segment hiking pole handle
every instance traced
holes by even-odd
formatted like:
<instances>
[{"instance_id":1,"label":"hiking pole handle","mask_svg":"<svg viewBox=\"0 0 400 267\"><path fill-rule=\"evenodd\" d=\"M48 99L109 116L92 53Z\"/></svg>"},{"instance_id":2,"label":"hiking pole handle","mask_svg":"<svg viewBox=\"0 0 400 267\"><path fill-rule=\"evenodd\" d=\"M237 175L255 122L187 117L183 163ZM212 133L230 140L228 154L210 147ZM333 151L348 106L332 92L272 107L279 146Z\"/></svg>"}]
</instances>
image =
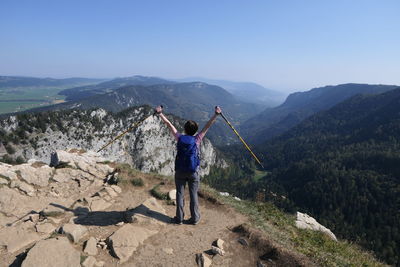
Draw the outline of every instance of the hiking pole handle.
<instances>
[{"instance_id":1,"label":"hiking pole handle","mask_svg":"<svg viewBox=\"0 0 400 267\"><path fill-rule=\"evenodd\" d=\"M241 142L242 142L245 147L250 153L260 166L264 169L264 167L261 162L258 158L253 152L248 145L243 139L233 126L227 119L222 112L220 114L222 117L237 136Z\"/></svg>"},{"instance_id":2,"label":"hiking pole handle","mask_svg":"<svg viewBox=\"0 0 400 267\"><path fill-rule=\"evenodd\" d=\"M157 114L158 114L158 113L155 109L153 115L153 116ZM163 105L159 105L161 108L162 110L164 108ZM160 114L162 112L161 110Z\"/></svg>"}]
</instances>

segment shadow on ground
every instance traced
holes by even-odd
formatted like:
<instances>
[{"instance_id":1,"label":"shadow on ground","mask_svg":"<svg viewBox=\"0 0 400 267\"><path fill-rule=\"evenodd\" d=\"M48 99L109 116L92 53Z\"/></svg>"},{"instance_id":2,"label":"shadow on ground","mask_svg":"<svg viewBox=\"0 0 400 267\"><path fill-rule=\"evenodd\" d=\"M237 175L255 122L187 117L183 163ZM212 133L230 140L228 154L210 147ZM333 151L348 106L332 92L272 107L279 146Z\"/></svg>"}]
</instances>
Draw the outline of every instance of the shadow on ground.
<instances>
[{"instance_id":1,"label":"shadow on ground","mask_svg":"<svg viewBox=\"0 0 400 267\"><path fill-rule=\"evenodd\" d=\"M74 209L71 209L56 203L49 203L53 206L64 210L72 213L78 217L74 219L74 223L82 225L103 226L107 226L114 225L121 222L129 223L133 221L131 219L134 214L139 214L158 221L165 223L171 223L171 218L164 214L154 210L152 210L142 204L135 208L125 211L89 211L89 209L85 207L78 207Z\"/></svg>"}]
</instances>

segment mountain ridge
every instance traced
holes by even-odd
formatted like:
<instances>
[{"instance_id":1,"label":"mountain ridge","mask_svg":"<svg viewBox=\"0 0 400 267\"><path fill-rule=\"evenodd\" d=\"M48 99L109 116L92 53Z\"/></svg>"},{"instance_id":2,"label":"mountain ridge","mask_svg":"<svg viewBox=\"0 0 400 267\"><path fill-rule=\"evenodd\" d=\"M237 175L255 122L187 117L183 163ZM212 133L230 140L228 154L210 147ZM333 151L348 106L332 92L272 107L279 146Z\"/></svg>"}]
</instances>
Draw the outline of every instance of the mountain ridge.
<instances>
[{"instance_id":1,"label":"mountain ridge","mask_svg":"<svg viewBox=\"0 0 400 267\"><path fill-rule=\"evenodd\" d=\"M282 105L274 108L269 108L243 123L240 128L246 138L252 143L260 143L283 133L299 123L306 118L320 111L326 110L343 101L357 94L377 94L395 89L397 85L374 85L349 83L332 86L328 86L315 88L304 92L298 92L290 94Z\"/></svg>"}]
</instances>

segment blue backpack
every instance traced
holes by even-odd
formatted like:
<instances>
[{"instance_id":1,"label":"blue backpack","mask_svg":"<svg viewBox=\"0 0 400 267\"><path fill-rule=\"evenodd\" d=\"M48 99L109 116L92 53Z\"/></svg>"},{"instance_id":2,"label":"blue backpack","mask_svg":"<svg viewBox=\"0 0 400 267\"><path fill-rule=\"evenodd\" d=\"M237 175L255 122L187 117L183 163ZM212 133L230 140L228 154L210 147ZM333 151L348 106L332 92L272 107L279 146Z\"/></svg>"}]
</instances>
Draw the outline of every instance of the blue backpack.
<instances>
[{"instance_id":1,"label":"blue backpack","mask_svg":"<svg viewBox=\"0 0 400 267\"><path fill-rule=\"evenodd\" d=\"M195 137L190 135L181 135L178 140L177 147L177 153L175 161L175 171L192 172L192 173L196 172L200 163L199 155Z\"/></svg>"}]
</instances>

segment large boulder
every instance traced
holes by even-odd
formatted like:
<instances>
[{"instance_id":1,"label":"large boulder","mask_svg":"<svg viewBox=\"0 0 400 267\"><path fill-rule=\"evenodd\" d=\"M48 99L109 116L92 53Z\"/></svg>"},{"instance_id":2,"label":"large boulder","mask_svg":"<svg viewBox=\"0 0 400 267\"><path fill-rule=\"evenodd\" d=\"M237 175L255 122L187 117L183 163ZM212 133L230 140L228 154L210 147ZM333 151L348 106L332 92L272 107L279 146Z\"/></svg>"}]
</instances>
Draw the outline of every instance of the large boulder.
<instances>
[{"instance_id":1,"label":"large boulder","mask_svg":"<svg viewBox=\"0 0 400 267\"><path fill-rule=\"evenodd\" d=\"M304 229L308 229L316 231L319 231L327 235L332 239L336 241L337 241L337 239L335 235L327 228L319 223L312 217L304 213L298 212L297 213L297 218L295 224L297 228Z\"/></svg>"},{"instance_id":2,"label":"large boulder","mask_svg":"<svg viewBox=\"0 0 400 267\"><path fill-rule=\"evenodd\" d=\"M64 237L59 237L61 238L56 238L44 240L39 241L28 253L26 259L22 262L22 267L55 267L53 266L62 267L80 267L80 253L73 248L68 239Z\"/></svg>"},{"instance_id":3,"label":"large boulder","mask_svg":"<svg viewBox=\"0 0 400 267\"><path fill-rule=\"evenodd\" d=\"M12 170L12 165L7 164L3 163L0 162L0 176L1 176L9 180L13 180L17 179L17 174L13 171Z\"/></svg>"},{"instance_id":4,"label":"large boulder","mask_svg":"<svg viewBox=\"0 0 400 267\"><path fill-rule=\"evenodd\" d=\"M98 252L97 247L97 242L95 238L94 237L90 237L86 242L85 245L84 252L89 255L93 256L97 255Z\"/></svg>"},{"instance_id":5,"label":"large boulder","mask_svg":"<svg viewBox=\"0 0 400 267\"><path fill-rule=\"evenodd\" d=\"M99 178L102 178L108 174L114 171L114 169L110 167L106 164L100 164L106 160L97 154L97 153L89 151L90 152L78 152L58 150L52 157L51 164L56 166L62 163L66 164L70 166L91 174Z\"/></svg>"},{"instance_id":6,"label":"large boulder","mask_svg":"<svg viewBox=\"0 0 400 267\"><path fill-rule=\"evenodd\" d=\"M87 228L81 225L79 225L68 223L70 224L66 224L62 227L62 231L72 242L76 243L79 243L88 233L88 232Z\"/></svg>"},{"instance_id":7,"label":"large boulder","mask_svg":"<svg viewBox=\"0 0 400 267\"><path fill-rule=\"evenodd\" d=\"M34 187L28 184L18 180L13 180L12 182L11 180L10 187L13 188L17 188L21 191L29 196L34 196L36 191Z\"/></svg>"},{"instance_id":8,"label":"large boulder","mask_svg":"<svg viewBox=\"0 0 400 267\"><path fill-rule=\"evenodd\" d=\"M129 224L125 224L125 225L111 235L108 240L112 249L113 254L118 258L119 258L121 263L127 261L129 258L138 247L141 244L148 238L153 235L157 233L157 231L152 230L142 227Z\"/></svg>"},{"instance_id":9,"label":"large boulder","mask_svg":"<svg viewBox=\"0 0 400 267\"><path fill-rule=\"evenodd\" d=\"M0 230L0 247L5 247L8 253L12 253L16 252L29 245L35 242L41 238L37 233L32 230L34 229L28 229L32 226L29 222L12 227L7 227Z\"/></svg>"},{"instance_id":10,"label":"large boulder","mask_svg":"<svg viewBox=\"0 0 400 267\"><path fill-rule=\"evenodd\" d=\"M54 169L46 165L44 165L38 168L33 167L29 164L23 164L19 165L13 166L12 170L19 173L21 177L21 179L30 184L45 187L47 186L51 177L53 173Z\"/></svg>"}]
</instances>

